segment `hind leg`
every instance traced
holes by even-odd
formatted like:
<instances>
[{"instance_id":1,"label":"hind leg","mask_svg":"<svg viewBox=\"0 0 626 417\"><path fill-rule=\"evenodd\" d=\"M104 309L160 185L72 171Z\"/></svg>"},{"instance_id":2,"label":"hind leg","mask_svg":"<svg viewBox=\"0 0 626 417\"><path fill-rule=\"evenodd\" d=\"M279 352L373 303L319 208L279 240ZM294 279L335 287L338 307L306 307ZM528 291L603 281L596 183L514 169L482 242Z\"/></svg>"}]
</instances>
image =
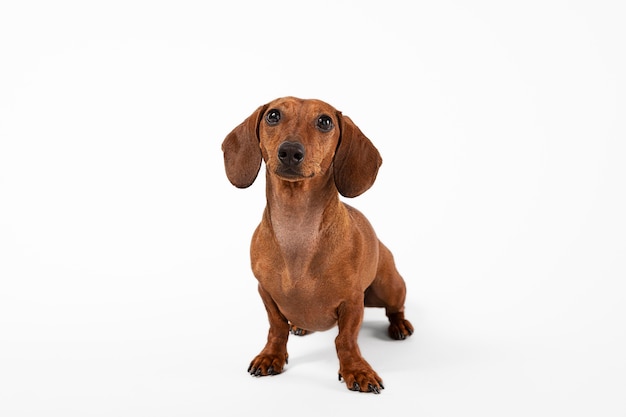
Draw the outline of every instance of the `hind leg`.
<instances>
[{"instance_id":1,"label":"hind leg","mask_svg":"<svg viewBox=\"0 0 626 417\"><path fill-rule=\"evenodd\" d=\"M397 271L393 257L390 251L381 243L379 243L380 248L379 253L379 261L377 275L375 279L365 292L365 307L384 307L390 323L388 333L391 338L397 340L402 340L413 334L414 329L410 322L404 318L404 306L406 295L406 286L404 280Z\"/></svg>"}]
</instances>

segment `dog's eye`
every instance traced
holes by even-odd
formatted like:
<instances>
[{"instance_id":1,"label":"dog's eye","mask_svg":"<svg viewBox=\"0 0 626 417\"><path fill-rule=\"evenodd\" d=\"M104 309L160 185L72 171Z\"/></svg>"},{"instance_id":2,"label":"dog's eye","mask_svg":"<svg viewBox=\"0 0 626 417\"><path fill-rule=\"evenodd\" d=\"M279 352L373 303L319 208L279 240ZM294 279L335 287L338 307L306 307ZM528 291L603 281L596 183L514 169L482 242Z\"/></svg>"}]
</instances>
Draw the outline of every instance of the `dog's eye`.
<instances>
[{"instance_id":1,"label":"dog's eye","mask_svg":"<svg viewBox=\"0 0 626 417\"><path fill-rule=\"evenodd\" d=\"M281 118L281 114L279 110L275 109L270 109L267 113L265 118L268 124L271 125L275 125L279 122Z\"/></svg>"},{"instance_id":2,"label":"dog's eye","mask_svg":"<svg viewBox=\"0 0 626 417\"><path fill-rule=\"evenodd\" d=\"M317 121L316 125L319 130L323 132L329 132L333 127L333 123L331 117L327 115L321 115L317 120Z\"/></svg>"}]
</instances>

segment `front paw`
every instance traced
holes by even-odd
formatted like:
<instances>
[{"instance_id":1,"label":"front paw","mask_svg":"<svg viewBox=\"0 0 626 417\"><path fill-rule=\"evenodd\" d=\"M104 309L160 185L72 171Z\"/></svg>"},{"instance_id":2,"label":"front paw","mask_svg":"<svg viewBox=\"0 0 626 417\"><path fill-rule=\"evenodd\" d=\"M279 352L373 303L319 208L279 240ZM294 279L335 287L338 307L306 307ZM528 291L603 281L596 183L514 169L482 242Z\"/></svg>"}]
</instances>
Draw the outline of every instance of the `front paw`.
<instances>
[{"instance_id":1,"label":"front paw","mask_svg":"<svg viewBox=\"0 0 626 417\"><path fill-rule=\"evenodd\" d=\"M384 389L381 378L370 367L357 370L340 370L339 375L339 381L344 380L348 389L353 391L368 392L378 394Z\"/></svg>"},{"instance_id":2,"label":"front paw","mask_svg":"<svg viewBox=\"0 0 626 417\"><path fill-rule=\"evenodd\" d=\"M253 359L248 368L248 373L253 376L261 376L276 375L282 373L285 365L288 363L288 354L267 354L261 353Z\"/></svg>"}]
</instances>

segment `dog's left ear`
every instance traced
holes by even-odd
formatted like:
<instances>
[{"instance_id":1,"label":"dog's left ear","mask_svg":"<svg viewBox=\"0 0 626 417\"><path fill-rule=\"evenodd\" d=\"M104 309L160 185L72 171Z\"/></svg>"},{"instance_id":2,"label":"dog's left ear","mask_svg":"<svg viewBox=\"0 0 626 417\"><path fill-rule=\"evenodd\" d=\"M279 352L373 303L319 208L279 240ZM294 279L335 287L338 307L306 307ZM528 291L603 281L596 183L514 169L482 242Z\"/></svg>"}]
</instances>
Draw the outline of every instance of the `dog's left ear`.
<instances>
[{"instance_id":1,"label":"dog's left ear","mask_svg":"<svg viewBox=\"0 0 626 417\"><path fill-rule=\"evenodd\" d=\"M259 142L258 133L258 129L260 118L264 112L266 105L260 107L227 135L222 144L222 148L224 156L225 171L230 182L238 188L245 188L250 186L255 180L257 176L261 165L262 157Z\"/></svg>"},{"instance_id":2,"label":"dog's left ear","mask_svg":"<svg viewBox=\"0 0 626 417\"><path fill-rule=\"evenodd\" d=\"M348 117L344 115L338 114L338 118L340 122L340 140L335 154L334 163L334 178L335 184L340 194L346 197L355 197L367 191L373 184L376 178L378 170L382 163L382 159L378 151L372 143Z\"/></svg>"}]
</instances>

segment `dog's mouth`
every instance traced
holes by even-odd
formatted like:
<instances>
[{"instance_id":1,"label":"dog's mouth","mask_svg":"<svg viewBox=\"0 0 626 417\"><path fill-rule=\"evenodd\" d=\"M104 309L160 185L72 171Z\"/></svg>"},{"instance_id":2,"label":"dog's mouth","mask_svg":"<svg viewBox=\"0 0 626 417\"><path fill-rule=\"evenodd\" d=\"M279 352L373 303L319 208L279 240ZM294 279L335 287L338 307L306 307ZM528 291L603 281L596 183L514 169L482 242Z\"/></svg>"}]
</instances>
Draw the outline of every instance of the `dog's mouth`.
<instances>
[{"instance_id":1,"label":"dog's mouth","mask_svg":"<svg viewBox=\"0 0 626 417\"><path fill-rule=\"evenodd\" d=\"M298 169L294 169L293 167L283 166L276 169L275 174L284 179L291 181L295 181L307 179L313 177L314 173L307 175L303 173Z\"/></svg>"}]
</instances>

